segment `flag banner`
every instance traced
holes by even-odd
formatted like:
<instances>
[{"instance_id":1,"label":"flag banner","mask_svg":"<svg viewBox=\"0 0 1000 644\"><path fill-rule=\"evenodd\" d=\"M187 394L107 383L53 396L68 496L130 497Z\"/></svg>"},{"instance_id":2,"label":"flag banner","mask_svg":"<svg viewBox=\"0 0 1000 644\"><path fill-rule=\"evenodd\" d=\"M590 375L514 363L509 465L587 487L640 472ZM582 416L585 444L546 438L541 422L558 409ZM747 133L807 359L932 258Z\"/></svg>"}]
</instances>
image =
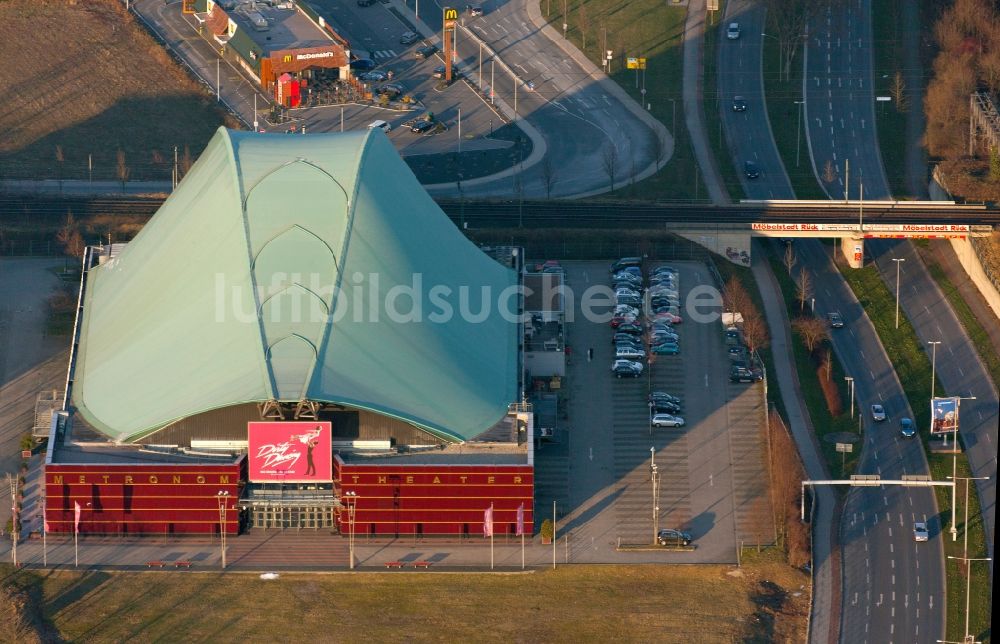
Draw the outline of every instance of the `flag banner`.
<instances>
[{"instance_id":1,"label":"flag banner","mask_svg":"<svg viewBox=\"0 0 1000 644\"><path fill-rule=\"evenodd\" d=\"M79 526L81 515L81 507L79 502L74 502L74 532L77 533L79 532Z\"/></svg>"},{"instance_id":2,"label":"flag banner","mask_svg":"<svg viewBox=\"0 0 1000 644\"><path fill-rule=\"evenodd\" d=\"M521 503L518 509L517 514L517 518L516 531L515 536L520 536L524 535L524 505L525 504Z\"/></svg>"},{"instance_id":3,"label":"flag banner","mask_svg":"<svg viewBox=\"0 0 1000 644\"><path fill-rule=\"evenodd\" d=\"M484 538L493 536L493 507L492 505L484 511L484 515L483 530Z\"/></svg>"},{"instance_id":4,"label":"flag banner","mask_svg":"<svg viewBox=\"0 0 1000 644\"><path fill-rule=\"evenodd\" d=\"M47 533L49 530L50 532L49 525L47 520L46 518L43 522L43 531Z\"/></svg>"},{"instance_id":5,"label":"flag banner","mask_svg":"<svg viewBox=\"0 0 1000 644\"><path fill-rule=\"evenodd\" d=\"M945 398L934 398L931 402L932 421L931 426L931 434L942 434L957 431L959 422L959 399L956 397L947 397Z\"/></svg>"}]
</instances>

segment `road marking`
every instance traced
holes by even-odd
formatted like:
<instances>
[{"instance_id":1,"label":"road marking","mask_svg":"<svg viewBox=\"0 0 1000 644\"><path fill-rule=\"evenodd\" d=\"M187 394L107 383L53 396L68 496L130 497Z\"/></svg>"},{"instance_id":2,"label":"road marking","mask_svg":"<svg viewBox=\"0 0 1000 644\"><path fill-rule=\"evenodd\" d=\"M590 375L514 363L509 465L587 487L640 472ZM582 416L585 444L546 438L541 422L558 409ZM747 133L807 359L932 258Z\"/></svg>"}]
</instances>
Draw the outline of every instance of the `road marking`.
<instances>
[{"instance_id":1,"label":"road marking","mask_svg":"<svg viewBox=\"0 0 1000 644\"><path fill-rule=\"evenodd\" d=\"M891 577L891 584L894 586L896 582L896 579L895 574L892 574Z\"/></svg>"},{"instance_id":2,"label":"road marking","mask_svg":"<svg viewBox=\"0 0 1000 644\"><path fill-rule=\"evenodd\" d=\"M713 475L711 472L709 475L709 483L710 487L713 487L714 486L714 482Z\"/></svg>"},{"instance_id":3,"label":"road marking","mask_svg":"<svg viewBox=\"0 0 1000 644\"><path fill-rule=\"evenodd\" d=\"M876 603L876 607L880 607L882 605L883 601L883 595L884 594L880 593L878 602Z\"/></svg>"},{"instance_id":4,"label":"road marking","mask_svg":"<svg viewBox=\"0 0 1000 644\"><path fill-rule=\"evenodd\" d=\"M889 535L890 539L893 535L892 528L890 525L888 529L889 533ZM876 516L877 518L877 515Z\"/></svg>"},{"instance_id":5,"label":"road marking","mask_svg":"<svg viewBox=\"0 0 1000 644\"><path fill-rule=\"evenodd\" d=\"M593 461L593 450L591 446L589 449L589 457L590 461Z\"/></svg>"},{"instance_id":6,"label":"road marking","mask_svg":"<svg viewBox=\"0 0 1000 644\"><path fill-rule=\"evenodd\" d=\"M869 370L871 377L874 382L875 378L873 371Z\"/></svg>"},{"instance_id":7,"label":"road marking","mask_svg":"<svg viewBox=\"0 0 1000 644\"><path fill-rule=\"evenodd\" d=\"M884 495L884 505L887 506L888 506L889 502L888 501L887 495Z\"/></svg>"},{"instance_id":8,"label":"road marking","mask_svg":"<svg viewBox=\"0 0 1000 644\"><path fill-rule=\"evenodd\" d=\"M706 373L704 377L705 385L706 388L709 387L709 381L707 373Z\"/></svg>"},{"instance_id":9,"label":"road marking","mask_svg":"<svg viewBox=\"0 0 1000 644\"><path fill-rule=\"evenodd\" d=\"M930 595L929 598L929 608L932 609L933 609L933 595Z\"/></svg>"},{"instance_id":10,"label":"road marking","mask_svg":"<svg viewBox=\"0 0 1000 644\"><path fill-rule=\"evenodd\" d=\"M894 553L894 544L890 543L889 545L890 547L890 553Z\"/></svg>"},{"instance_id":11,"label":"road marking","mask_svg":"<svg viewBox=\"0 0 1000 644\"><path fill-rule=\"evenodd\" d=\"M966 376L965 375L964 372L961 367L956 365L962 377Z\"/></svg>"},{"instance_id":12,"label":"road marking","mask_svg":"<svg viewBox=\"0 0 1000 644\"><path fill-rule=\"evenodd\" d=\"M895 560L893 559L890 560L891 566L891 568L894 569L895 567Z\"/></svg>"}]
</instances>

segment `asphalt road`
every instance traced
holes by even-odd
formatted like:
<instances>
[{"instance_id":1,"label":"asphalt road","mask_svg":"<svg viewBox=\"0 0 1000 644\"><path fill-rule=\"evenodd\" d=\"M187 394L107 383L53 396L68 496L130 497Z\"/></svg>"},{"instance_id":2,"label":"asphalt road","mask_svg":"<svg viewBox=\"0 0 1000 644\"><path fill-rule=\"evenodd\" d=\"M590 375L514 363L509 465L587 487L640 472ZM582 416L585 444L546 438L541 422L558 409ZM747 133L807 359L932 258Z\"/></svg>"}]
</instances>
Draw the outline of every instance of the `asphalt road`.
<instances>
[{"instance_id":1,"label":"asphalt road","mask_svg":"<svg viewBox=\"0 0 1000 644\"><path fill-rule=\"evenodd\" d=\"M847 0L835 10L829 6L819 12L809 25L804 76L806 132L817 178L831 199L858 199L863 185L864 199L890 199L891 193L882 163L874 121L875 98L872 87L872 53L873 40L870 16L871 0Z\"/></svg>"},{"instance_id":2,"label":"asphalt road","mask_svg":"<svg viewBox=\"0 0 1000 644\"><path fill-rule=\"evenodd\" d=\"M943 551L940 540L940 526L931 522L934 536L928 544L913 544L912 521L936 516L936 504L930 491L908 487L904 493L894 488L856 489L849 494L841 521L840 545L843 574L840 639L844 642L880 641L920 641L925 637L943 635ZM722 111L728 137L748 198L795 198L774 143L761 97L760 57L764 19L763 10L736 3L729 8L726 21L738 21L743 29L740 39L720 42L720 99L731 102L734 95L747 97L747 112ZM801 267L812 273L819 312L840 309L851 326L847 333L835 333L832 342L846 372L854 377L859 408L866 409L874 402L882 402L891 413L912 415L890 361L886 358L876 332L827 255L827 247L814 240L799 240L795 244ZM899 443L898 432L881 428L865 433L859 473L880 473L884 479L927 472L926 460L919 444ZM837 131L816 129L810 137L815 166L828 145L832 151L837 143ZM743 175L741 161L756 153L762 176L754 181ZM858 112L856 91L836 95ZM857 69L870 69L870 59L858 56L852 63ZM877 172L868 169L868 174L883 177L876 147ZM817 99L810 93L807 70L806 106ZM844 80L831 77L830 86L842 85ZM807 64L814 65L820 56L813 54ZM748 73L724 72L742 68ZM810 125L815 114L807 110ZM865 172L862 161L857 173ZM824 66L822 80L829 73Z\"/></svg>"},{"instance_id":3,"label":"asphalt road","mask_svg":"<svg viewBox=\"0 0 1000 644\"><path fill-rule=\"evenodd\" d=\"M936 374L945 391L935 391L938 396L973 397L977 399L960 401L960 434L974 476L990 476L989 481L975 481L982 509L989 557L993 556L995 525L995 505L998 438L1000 403L991 378L984 368L975 349L948 303L920 259L910 242L895 241L883 243L887 249L876 261L885 282L893 289L896 277L896 266L891 258L901 258L905 260L900 266L900 311L909 319L925 348L934 358ZM934 356L927 342L941 341Z\"/></svg>"},{"instance_id":4,"label":"asphalt road","mask_svg":"<svg viewBox=\"0 0 1000 644\"><path fill-rule=\"evenodd\" d=\"M734 165L749 199L795 199L782 161L774 144L770 122L767 116L761 68L765 12L763 5L738 1L727 5L725 23L738 22L741 28L740 38L733 40L723 37L719 39L718 64L717 70L719 110ZM755 163L761 175L753 180L743 170L746 160ZM733 111L733 99L738 96L743 97L747 105L746 112Z\"/></svg>"}]
</instances>

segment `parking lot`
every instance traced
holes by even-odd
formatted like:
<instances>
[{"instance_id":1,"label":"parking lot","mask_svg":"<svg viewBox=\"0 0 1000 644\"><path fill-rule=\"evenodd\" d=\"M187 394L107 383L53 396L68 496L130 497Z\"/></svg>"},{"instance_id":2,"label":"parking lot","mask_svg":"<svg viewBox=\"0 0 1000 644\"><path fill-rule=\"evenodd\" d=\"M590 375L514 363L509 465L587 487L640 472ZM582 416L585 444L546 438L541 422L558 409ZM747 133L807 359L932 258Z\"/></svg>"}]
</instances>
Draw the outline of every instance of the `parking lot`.
<instances>
[{"instance_id":1,"label":"parking lot","mask_svg":"<svg viewBox=\"0 0 1000 644\"><path fill-rule=\"evenodd\" d=\"M583 318L579 297L588 286L598 283L609 284L608 262L564 262L567 284L573 291L574 318L566 330L572 350L564 391L568 398L569 417L557 431L556 442L543 444L536 458L536 511L540 519L551 514L552 501L559 503L560 558L578 562L629 561L736 562L736 543L773 540L772 515L766 495L766 452L762 443L764 415L763 383L730 383L729 362L720 322L699 323L686 319L678 326L680 355L653 355L638 378L616 378L611 370L615 350L610 326ZM653 537L652 455L660 476L658 512L658 528L679 528L691 533L696 547L693 552L645 550L619 553L618 544L650 544ZM665 391L681 399L684 427L651 428L648 401L649 391ZM711 284L710 274L704 264L678 262L681 303L694 286ZM588 361L588 349L593 349L593 359Z\"/></svg>"}]
</instances>

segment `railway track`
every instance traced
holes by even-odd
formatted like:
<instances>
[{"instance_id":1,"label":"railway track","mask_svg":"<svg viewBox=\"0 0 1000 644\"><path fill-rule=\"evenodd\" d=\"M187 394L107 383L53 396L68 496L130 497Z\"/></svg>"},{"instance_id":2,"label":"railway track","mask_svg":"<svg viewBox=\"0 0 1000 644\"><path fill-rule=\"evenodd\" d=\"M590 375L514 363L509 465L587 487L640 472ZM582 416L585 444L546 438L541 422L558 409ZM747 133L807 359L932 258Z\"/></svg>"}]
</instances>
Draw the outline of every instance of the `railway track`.
<instances>
[{"instance_id":1,"label":"railway track","mask_svg":"<svg viewBox=\"0 0 1000 644\"><path fill-rule=\"evenodd\" d=\"M726 206L687 204L641 204L598 202L470 201L440 200L439 205L455 221L463 220L474 226L583 227L659 227L669 223L688 224L748 224L754 222L824 223L857 224L860 215L866 223L896 223L1000 225L1000 209L981 206L915 204L888 202L866 203L861 214L856 203L847 205L821 202L754 203ZM1 197L0 202L0 219L29 217L41 219L62 218L70 211L76 218L99 215L151 217L164 201L158 198L106 198Z\"/></svg>"}]
</instances>

